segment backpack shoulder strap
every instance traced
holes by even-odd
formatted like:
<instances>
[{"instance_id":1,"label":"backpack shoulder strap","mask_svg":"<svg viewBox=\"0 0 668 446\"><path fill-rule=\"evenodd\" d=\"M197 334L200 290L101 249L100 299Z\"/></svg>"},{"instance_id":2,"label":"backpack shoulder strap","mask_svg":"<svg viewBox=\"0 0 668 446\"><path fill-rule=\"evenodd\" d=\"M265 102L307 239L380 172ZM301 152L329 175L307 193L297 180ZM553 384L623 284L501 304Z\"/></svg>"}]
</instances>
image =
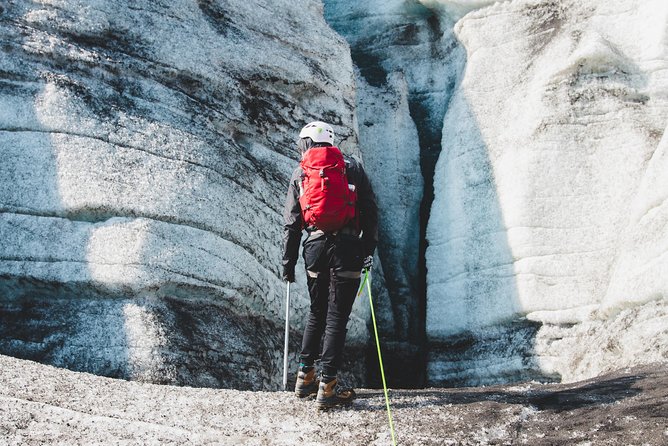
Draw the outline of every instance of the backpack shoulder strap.
<instances>
[{"instance_id":1,"label":"backpack shoulder strap","mask_svg":"<svg viewBox=\"0 0 668 446\"><path fill-rule=\"evenodd\" d=\"M347 176L349 183L353 184L357 184L359 181L359 177L361 169L361 166L358 161L353 158L344 155L344 158Z\"/></svg>"}]
</instances>

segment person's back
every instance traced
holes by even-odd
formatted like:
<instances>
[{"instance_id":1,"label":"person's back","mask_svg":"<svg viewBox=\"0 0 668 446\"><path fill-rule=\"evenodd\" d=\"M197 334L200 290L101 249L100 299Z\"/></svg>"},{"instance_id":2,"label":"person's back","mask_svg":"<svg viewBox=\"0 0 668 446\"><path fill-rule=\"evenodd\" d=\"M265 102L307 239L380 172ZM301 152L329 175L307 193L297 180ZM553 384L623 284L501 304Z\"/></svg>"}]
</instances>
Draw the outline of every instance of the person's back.
<instances>
[{"instance_id":1,"label":"person's back","mask_svg":"<svg viewBox=\"0 0 668 446\"><path fill-rule=\"evenodd\" d=\"M334 132L330 125L320 122L313 122L305 126L300 133L299 148L302 153L302 163L293 173L288 190L284 212L283 279L294 283L300 239L304 228L308 235L303 244L303 255L311 304L304 332L300 362L295 392L301 398L317 393L316 402L319 409L350 403L355 397L354 390L340 388L336 378L343 354L347 324L358 287L362 269L371 267L377 240L377 205L369 180L361 165L351 158L344 159L343 175L345 187L335 183L339 181L339 174L322 166L309 172L312 168L303 161L311 158L309 151L333 153L334 165L338 165L338 149L334 145ZM310 211L314 206L308 190L314 186L316 199L326 195L327 188L343 196L333 199L337 203L344 202L335 215L321 222ZM315 362L320 358L321 380L316 379Z\"/></svg>"}]
</instances>

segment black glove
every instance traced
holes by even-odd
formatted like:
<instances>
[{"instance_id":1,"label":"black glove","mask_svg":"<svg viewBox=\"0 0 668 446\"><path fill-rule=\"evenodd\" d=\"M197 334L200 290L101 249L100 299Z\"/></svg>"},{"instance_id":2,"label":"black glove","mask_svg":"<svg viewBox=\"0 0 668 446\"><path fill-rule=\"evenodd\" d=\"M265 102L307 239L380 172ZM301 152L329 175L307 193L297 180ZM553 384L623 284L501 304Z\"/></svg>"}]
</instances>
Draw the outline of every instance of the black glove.
<instances>
[{"instance_id":1,"label":"black glove","mask_svg":"<svg viewBox=\"0 0 668 446\"><path fill-rule=\"evenodd\" d=\"M373 256L368 256L364 259L363 264L363 270L369 270L372 268L373 264Z\"/></svg>"},{"instance_id":2,"label":"black glove","mask_svg":"<svg viewBox=\"0 0 668 446\"><path fill-rule=\"evenodd\" d=\"M283 268L283 274L282 276L284 281L292 283L296 282L295 281L295 268L294 266L284 265Z\"/></svg>"}]
</instances>

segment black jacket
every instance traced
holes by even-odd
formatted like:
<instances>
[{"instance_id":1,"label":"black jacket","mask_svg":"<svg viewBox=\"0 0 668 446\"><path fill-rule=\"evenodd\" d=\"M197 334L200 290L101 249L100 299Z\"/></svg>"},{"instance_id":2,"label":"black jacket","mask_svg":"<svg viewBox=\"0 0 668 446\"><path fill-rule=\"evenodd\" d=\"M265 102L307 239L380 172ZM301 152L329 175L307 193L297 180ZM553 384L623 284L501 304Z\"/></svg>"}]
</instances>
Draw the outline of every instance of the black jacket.
<instances>
[{"instance_id":1,"label":"black jacket","mask_svg":"<svg viewBox=\"0 0 668 446\"><path fill-rule=\"evenodd\" d=\"M359 223L362 234L362 242L365 256L373 255L378 241L378 216L376 199L369 180L362 166L352 158L345 157L347 170L346 171L348 182L355 185L357 194L357 204L359 215ZM288 189L284 210L283 264L284 270L293 270L298 258L299 246L303 228L302 212L299 200L299 184L301 180L302 171L301 167L297 167L293 172Z\"/></svg>"}]
</instances>

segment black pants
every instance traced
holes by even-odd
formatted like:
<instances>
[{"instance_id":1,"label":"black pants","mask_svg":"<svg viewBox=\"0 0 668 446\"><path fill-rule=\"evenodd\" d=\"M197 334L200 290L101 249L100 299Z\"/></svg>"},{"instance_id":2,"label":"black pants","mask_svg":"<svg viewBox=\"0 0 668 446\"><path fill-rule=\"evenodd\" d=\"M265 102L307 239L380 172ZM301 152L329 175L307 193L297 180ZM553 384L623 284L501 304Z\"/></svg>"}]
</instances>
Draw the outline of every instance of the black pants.
<instances>
[{"instance_id":1,"label":"black pants","mask_svg":"<svg viewBox=\"0 0 668 446\"><path fill-rule=\"evenodd\" d=\"M363 261L361 241L356 236L344 234L335 235L327 234L313 234L304 243L303 253L307 272L307 281L311 302L310 311L304 332L300 357L302 363L311 365L320 357L323 376L335 376L341 364L347 330L346 328L360 281L360 273Z\"/></svg>"}]
</instances>

